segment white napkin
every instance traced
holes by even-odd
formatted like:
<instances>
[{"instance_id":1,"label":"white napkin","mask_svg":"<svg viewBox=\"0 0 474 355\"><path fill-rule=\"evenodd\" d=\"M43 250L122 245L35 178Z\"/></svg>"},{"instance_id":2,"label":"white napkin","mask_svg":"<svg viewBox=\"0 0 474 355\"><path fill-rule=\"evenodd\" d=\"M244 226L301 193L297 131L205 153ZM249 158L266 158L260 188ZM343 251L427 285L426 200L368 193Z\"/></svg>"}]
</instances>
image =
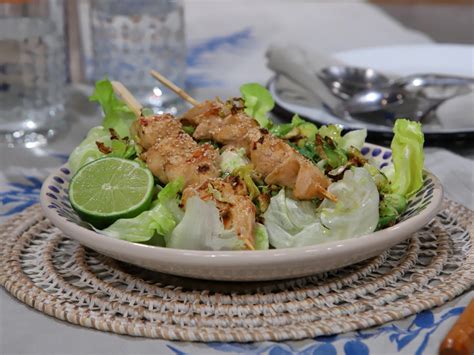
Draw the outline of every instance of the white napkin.
<instances>
[{"instance_id":1,"label":"white napkin","mask_svg":"<svg viewBox=\"0 0 474 355\"><path fill-rule=\"evenodd\" d=\"M282 45L274 44L269 47L266 53L268 68L279 74L284 76L307 90L315 99L333 108L341 101L332 94L316 74L326 67L334 65L341 65L341 62L332 57L320 52L314 52L309 53L298 46L290 45Z\"/></svg>"},{"instance_id":2,"label":"white napkin","mask_svg":"<svg viewBox=\"0 0 474 355\"><path fill-rule=\"evenodd\" d=\"M469 128L474 129L474 92L471 92L465 95L458 96L446 101L439 106L437 110L438 119L443 128L456 129Z\"/></svg>"}]
</instances>

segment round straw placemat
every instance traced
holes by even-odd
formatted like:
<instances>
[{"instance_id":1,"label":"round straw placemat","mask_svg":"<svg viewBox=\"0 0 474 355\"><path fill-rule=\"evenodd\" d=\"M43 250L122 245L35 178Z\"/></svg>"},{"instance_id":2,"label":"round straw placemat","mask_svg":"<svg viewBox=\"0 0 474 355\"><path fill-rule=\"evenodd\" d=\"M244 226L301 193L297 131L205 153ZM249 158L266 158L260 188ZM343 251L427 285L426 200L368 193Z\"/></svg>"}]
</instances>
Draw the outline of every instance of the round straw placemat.
<instances>
[{"instance_id":1,"label":"round straw placemat","mask_svg":"<svg viewBox=\"0 0 474 355\"><path fill-rule=\"evenodd\" d=\"M441 305L472 287L474 283L473 211L446 199L443 209L431 223L404 242L369 260L338 270L314 276L290 280L254 283L227 283L188 279L152 272L119 262L96 253L67 238L44 217L39 206L33 206L2 225L0 253L0 283L13 295L26 304L48 315L79 325L116 333L173 340L244 342L270 340L292 340L340 333L370 327L403 318L426 309Z\"/></svg>"}]
</instances>

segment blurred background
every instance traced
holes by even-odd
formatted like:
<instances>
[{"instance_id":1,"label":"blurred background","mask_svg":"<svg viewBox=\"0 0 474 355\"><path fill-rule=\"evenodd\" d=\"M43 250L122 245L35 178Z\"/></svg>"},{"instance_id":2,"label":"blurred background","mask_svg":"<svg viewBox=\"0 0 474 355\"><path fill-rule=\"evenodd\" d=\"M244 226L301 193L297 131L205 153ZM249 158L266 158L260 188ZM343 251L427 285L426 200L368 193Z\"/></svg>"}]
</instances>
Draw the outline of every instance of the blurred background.
<instances>
[{"instance_id":1,"label":"blurred background","mask_svg":"<svg viewBox=\"0 0 474 355\"><path fill-rule=\"evenodd\" d=\"M349 129L367 127L369 141L384 144L390 142L392 118L403 116L423 121L427 145L440 146L469 155L474 132L472 85L465 85L457 91L447 84L434 93L450 98L439 100L428 90L419 90L415 79L415 90L400 110L400 94L393 95L396 110L387 108L368 115L337 110L348 101L340 92L339 83L321 79L321 73L330 66L360 67L366 70L362 89L372 88L375 73L389 83L409 75L431 73L472 78L474 74L474 4L468 0L373 0L367 1L273 0L77 0L1 0L0 5L0 156L2 165L17 164L20 149L36 149L23 154L26 161L34 160L37 155L66 157L92 127L100 124L101 114L96 103L89 101L95 82L105 77L123 82L141 103L157 112L180 113L189 106L148 74L154 68L198 99L239 96L239 87L245 82L257 82L268 87L275 98L274 120L286 121L295 113L319 124L338 123Z\"/></svg>"},{"instance_id":2,"label":"blurred background","mask_svg":"<svg viewBox=\"0 0 474 355\"><path fill-rule=\"evenodd\" d=\"M312 55L313 74L321 69L318 60L325 62L329 56L347 63L346 53L360 49L378 49L397 46L432 46L423 52L427 57L430 49L439 61L444 56L434 44L462 45L467 56L446 47L442 50L458 57L460 64L452 61L451 68L424 67L420 58L416 68L403 68L407 63L400 66L399 73L382 73L388 75L399 75L430 71L469 76L462 67L468 67L472 57L474 5L470 0L428 0L314 1L180 0L81 0L75 1L53 0L1 0L0 8L0 143L8 146L21 145L31 148L53 142L60 131L65 138L73 127L76 133L66 142L77 142L89 126L99 123L100 112L86 98L91 94L94 82L106 77L123 82L142 103L158 112L180 113L186 106L176 96L147 74L150 69L158 70L179 86L187 89L200 100L205 98L235 96L241 83L252 81L267 85L272 79L286 77L303 88L304 92L281 80L275 82L275 94L280 94L275 116L284 121L292 113L284 103L294 103L288 97L306 97L305 107L315 106L316 99L307 95L310 90L282 70L267 62L269 47L275 44L285 47L289 44ZM454 120L432 119L434 133L455 129L472 128L467 118ZM359 66L386 70L386 60L380 57L378 62L362 61ZM396 54L406 62L415 52L400 49ZM305 117L324 124L324 113L316 117L310 114ZM278 58L288 60L290 51L276 53ZM370 141L390 135L369 134ZM438 136L432 136L428 142L439 143ZM71 146L60 145L67 155Z\"/></svg>"}]
</instances>

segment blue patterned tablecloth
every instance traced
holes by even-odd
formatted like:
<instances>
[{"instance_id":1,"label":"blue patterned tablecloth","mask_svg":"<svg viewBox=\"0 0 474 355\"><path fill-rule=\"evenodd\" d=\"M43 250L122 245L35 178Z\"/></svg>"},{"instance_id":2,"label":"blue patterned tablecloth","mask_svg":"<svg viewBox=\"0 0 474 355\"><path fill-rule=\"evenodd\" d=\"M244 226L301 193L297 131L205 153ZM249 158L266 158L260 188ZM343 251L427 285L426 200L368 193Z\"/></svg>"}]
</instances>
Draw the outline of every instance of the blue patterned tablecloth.
<instances>
[{"instance_id":1,"label":"blue patterned tablecloth","mask_svg":"<svg viewBox=\"0 0 474 355\"><path fill-rule=\"evenodd\" d=\"M326 4L278 2L270 9L266 2L220 3L213 1L186 1L187 33L190 45L188 59L188 80L197 99L219 96L224 97L238 94L240 84L251 81L265 83L271 74L265 67L264 52L270 42L276 39L297 42L304 46L331 52L366 46L407 43L429 43L427 36L407 30L368 4ZM19 303L3 290L0 294L1 307L0 352L4 354L127 354L179 354L190 353L211 354L234 353L277 354L436 354L440 342L474 294L473 290L440 307L426 311L406 319L361 331L301 341L252 343L248 344L224 343L210 343L204 344L133 338L115 335L82 328L54 320ZM99 118L75 111L69 132L46 148L34 150L0 148L0 223L38 202L42 181L52 168L65 162L70 151L81 139L90 127L98 123ZM472 161L445 150L428 149L426 153L426 166L442 179L448 195L472 208L472 173L474 169ZM337 22L338 32L328 30Z\"/></svg>"}]
</instances>

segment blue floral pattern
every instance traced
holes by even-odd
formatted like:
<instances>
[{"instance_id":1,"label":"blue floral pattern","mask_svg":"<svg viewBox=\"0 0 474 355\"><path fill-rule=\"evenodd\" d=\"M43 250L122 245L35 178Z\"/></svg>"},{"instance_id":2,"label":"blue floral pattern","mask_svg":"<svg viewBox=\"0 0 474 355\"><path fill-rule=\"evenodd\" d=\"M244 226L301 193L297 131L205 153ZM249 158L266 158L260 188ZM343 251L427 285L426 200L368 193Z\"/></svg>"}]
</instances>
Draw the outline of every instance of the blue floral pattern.
<instances>
[{"instance_id":1,"label":"blue floral pattern","mask_svg":"<svg viewBox=\"0 0 474 355\"><path fill-rule=\"evenodd\" d=\"M408 352L417 355L423 354L430 339L434 332L446 321L461 314L465 307L455 307L445 311L439 315L436 321L433 311L427 310L411 317L411 322L405 327L400 326L395 323L341 335L316 337L309 345L298 346L291 343L276 343L272 342L243 344L235 343L206 343L205 346L213 350L223 353L233 353L281 355L299 354L306 355L335 355L339 354L352 355L359 355L380 354L371 350L368 344L371 339L382 338L387 339L385 353L396 353L405 354L407 347L411 344L417 344ZM176 343L167 346L169 350L178 355L188 353Z\"/></svg>"},{"instance_id":2,"label":"blue floral pattern","mask_svg":"<svg viewBox=\"0 0 474 355\"><path fill-rule=\"evenodd\" d=\"M18 213L29 207L39 202L39 195L42 185L42 181L33 176L24 176L24 182L9 182L6 184L7 190L0 192L0 206L7 206L8 208L0 210L0 216L5 217Z\"/></svg>"}]
</instances>

